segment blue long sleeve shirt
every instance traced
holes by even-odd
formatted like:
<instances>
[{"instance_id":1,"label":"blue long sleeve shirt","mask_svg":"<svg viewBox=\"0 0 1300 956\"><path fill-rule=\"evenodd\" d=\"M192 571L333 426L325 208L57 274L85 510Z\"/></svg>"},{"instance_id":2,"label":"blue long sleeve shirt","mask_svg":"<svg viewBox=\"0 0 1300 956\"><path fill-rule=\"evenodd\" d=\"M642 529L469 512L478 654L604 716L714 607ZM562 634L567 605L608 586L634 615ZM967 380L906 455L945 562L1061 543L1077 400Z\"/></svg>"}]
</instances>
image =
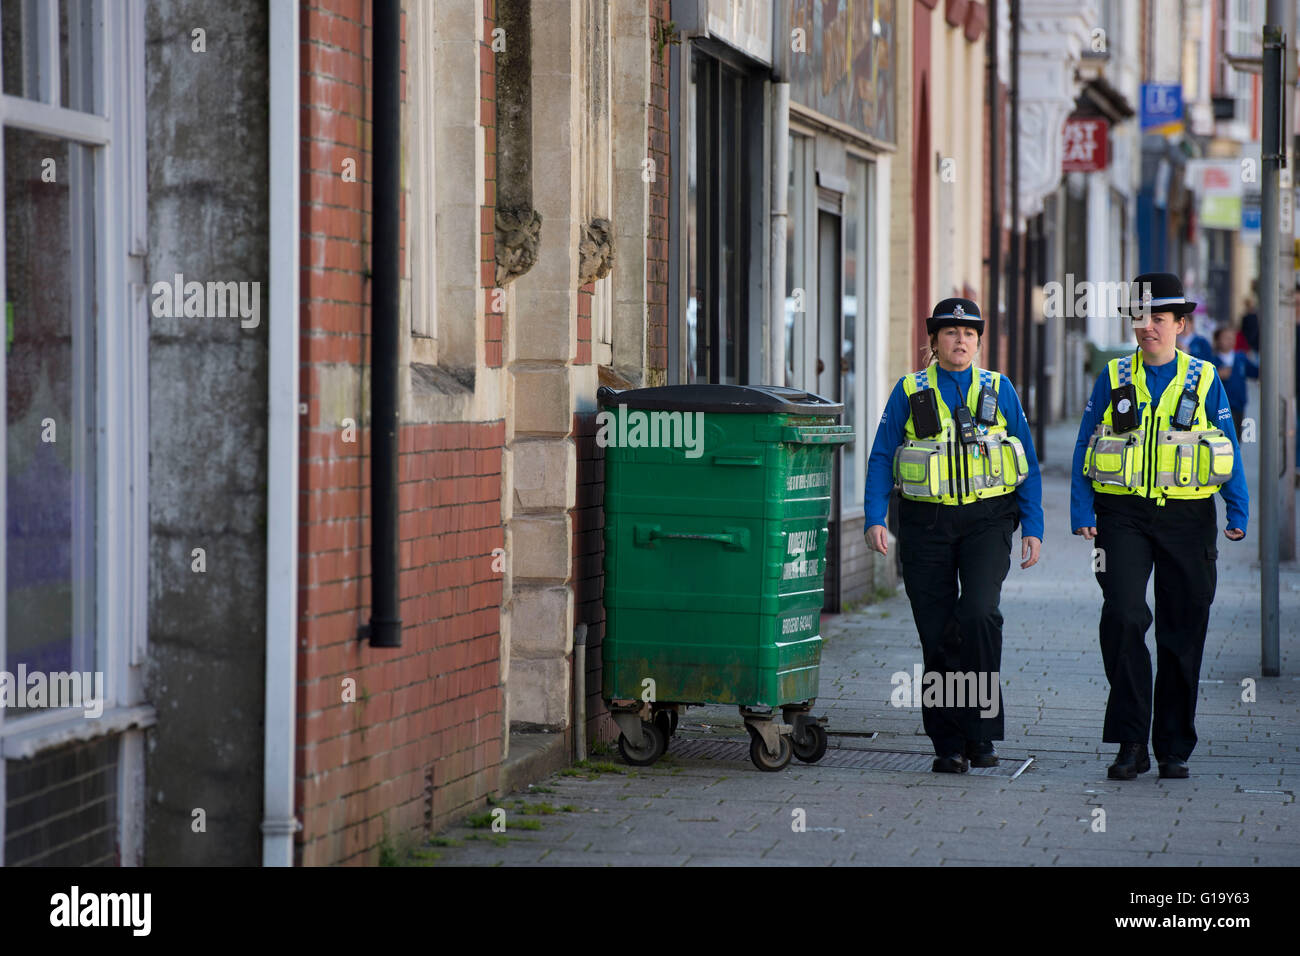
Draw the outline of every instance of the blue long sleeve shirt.
<instances>
[{"instance_id":1,"label":"blue long sleeve shirt","mask_svg":"<svg viewBox=\"0 0 1300 956\"><path fill-rule=\"evenodd\" d=\"M881 418L869 456L864 498L865 526L885 525L890 494L894 485L893 462L895 452L905 439L905 427L910 414L910 406L904 387L904 379L900 379L893 389ZM1014 492L1018 501L1022 536L1044 537L1044 522L1041 501L1041 476L1031 433L1017 394L1009 379L1002 375L998 390L999 409L1006 422L1007 433L1021 440L1027 458L1028 472L1024 482ZM966 402L973 373L971 368L958 372L950 372L938 367L937 384L944 402L951 411Z\"/></svg>"},{"instance_id":2,"label":"blue long sleeve shirt","mask_svg":"<svg viewBox=\"0 0 1300 956\"><path fill-rule=\"evenodd\" d=\"M1104 370L1098 378L1083 414L1074 452L1071 482L1070 530L1095 526L1094 490L1091 481L1083 473L1087 446L1109 403L1111 389L1108 369ZM1206 399L1207 421L1230 437L1234 448L1234 469L1230 480L1219 488L1226 505L1226 528L1248 529L1249 498L1247 484L1229 402L1221 382L1215 375ZM1147 386L1154 403L1158 406L1165 389L1177 372L1177 357L1168 363L1158 366L1143 364ZM1145 403L1139 403L1139 413L1145 409Z\"/></svg>"},{"instance_id":3,"label":"blue long sleeve shirt","mask_svg":"<svg viewBox=\"0 0 1300 956\"><path fill-rule=\"evenodd\" d=\"M1213 359L1216 369L1226 366L1232 371L1226 380L1218 379L1223 386L1230 405L1234 409L1240 409L1244 412L1248 397L1246 378L1259 378L1259 367L1243 352L1232 352L1226 362L1216 353Z\"/></svg>"}]
</instances>

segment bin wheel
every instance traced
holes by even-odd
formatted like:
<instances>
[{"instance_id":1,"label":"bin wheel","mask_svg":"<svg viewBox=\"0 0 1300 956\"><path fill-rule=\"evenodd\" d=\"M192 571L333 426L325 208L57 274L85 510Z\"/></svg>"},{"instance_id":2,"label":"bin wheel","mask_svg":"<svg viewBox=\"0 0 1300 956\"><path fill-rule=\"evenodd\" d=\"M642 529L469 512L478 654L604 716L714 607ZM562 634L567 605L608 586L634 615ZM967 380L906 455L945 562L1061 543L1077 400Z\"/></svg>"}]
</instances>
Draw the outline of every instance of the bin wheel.
<instances>
[{"instance_id":1,"label":"bin wheel","mask_svg":"<svg viewBox=\"0 0 1300 956\"><path fill-rule=\"evenodd\" d=\"M654 714L653 721L663 735L665 743L665 751L671 738L675 733L677 726L677 715L675 710L660 710Z\"/></svg>"},{"instance_id":2,"label":"bin wheel","mask_svg":"<svg viewBox=\"0 0 1300 956\"><path fill-rule=\"evenodd\" d=\"M633 746L622 733L619 737L618 746L625 762L634 766L648 766L656 762L666 749L666 739L658 726L654 723L642 720L643 744L639 747Z\"/></svg>"},{"instance_id":3,"label":"bin wheel","mask_svg":"<svg viewBox=\"0 0 1300 956\"><path fill-rule=\"evenodd\" d=\"M828 744L828 736L826 730L819 724L814 724L805 725L805 733L807 737L807 743L803 746L796 740L792 741L792 747L794 756L801 761L807 763L815 763L825 754Z\"/></svg>"},{"instance_id":4,"label":"bin wheel","mask_svg":"<svg viewBox=\"0 0 1300 956\"><path fill-rule=\"evenodd\" d=\"M789 764L792 754L792 747L790 739L787 735L779 735L778 754L774 757L768 754L761 735L754 733L751 737L750 755L752 761L760 771L774 772L779 771Z\"/></svg>"}]
</instances>

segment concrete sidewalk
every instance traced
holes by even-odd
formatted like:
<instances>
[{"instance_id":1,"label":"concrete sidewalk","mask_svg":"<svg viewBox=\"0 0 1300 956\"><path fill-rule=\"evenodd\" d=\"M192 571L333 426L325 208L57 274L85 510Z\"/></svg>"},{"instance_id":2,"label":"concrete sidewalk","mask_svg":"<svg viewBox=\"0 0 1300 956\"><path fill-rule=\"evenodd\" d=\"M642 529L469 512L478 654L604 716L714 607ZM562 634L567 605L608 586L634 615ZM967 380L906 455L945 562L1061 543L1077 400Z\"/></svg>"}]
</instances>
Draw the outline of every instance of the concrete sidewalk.
<instances>
[{"instance_id":1,"label":"concrete sidewalk","mask_svg":"<svg viewBox=\"0 0 1300 956\"><path fill-rule=\"evenodd\" d=\"M506 831L493 834L486 817L446 831L420 857L438 865L964 865L1300 865L1295 799L1300 786L1300 675L1296 638L1300 628L1300 569L1284 566L1282 578L1282 672L1281 678L1260 678L1257 514L1241 544L1220 537L1219 581L1205 653L1191 779L1162 781L1152 772L1124 784L1105 778L1115 747L1100 741L1107 686L1096 641L1101 594L1092 574L1091 544L1069 534L1067 469L1077 426L1068 422L1048 431L1044 470L1045 545L1039 566L1021 571L1017 541L1001 605L1005 620L1002 683L1007 729L997 773L932 774L924 757L912 758L923 770L864 769L833 758L876 751L930 753L918 710L890 706L891 675L922 663L908 601L903 593L856 613L823 618L824 650L818 711L828 714L833 746L821 765L792 764L780 773L759 773L739 747L714 747L720 758L673 755L701 747L691 738L747 740L734 707L688 710L670 752L652 768L627 768L618 756L597 757L589 769L569 769L502 803ZM1256 501L1257 448L1245 446L1252 501ZM1256 701L1242 702L1245 678L1255 680Z\"/></svg>"}]
</instances>

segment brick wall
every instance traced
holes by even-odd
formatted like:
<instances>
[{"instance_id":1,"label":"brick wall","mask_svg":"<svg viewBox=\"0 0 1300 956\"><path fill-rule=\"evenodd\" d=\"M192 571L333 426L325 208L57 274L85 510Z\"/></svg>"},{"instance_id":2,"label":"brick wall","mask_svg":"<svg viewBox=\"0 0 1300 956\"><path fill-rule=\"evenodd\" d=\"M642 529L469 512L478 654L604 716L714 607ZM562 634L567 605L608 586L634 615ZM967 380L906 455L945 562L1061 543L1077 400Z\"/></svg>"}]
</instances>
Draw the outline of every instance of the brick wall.
<instances>
[{"instance_id":1,"label":"brick wall","mask_svg":"<svg viewBox=\"0 0 1300 956\"><path fill-rule=\"evenodd\" d=\"M586 669L587 735L607 740L618 737L612 721L608 719L601 695L602 670L600 652L604 634L603 579L604 540L603 479L604 452L596 443L595 412L574 415L573 438L576 446L577 468L577 505L570 513L572 525L572 564L575 622L588 624Z\"/></svg>"},{"instance_id":2,"label":"brick wall","mask_svg":"<svg viewBox=\"0 0 1300 956\"><path fill-rule=\"evenodd\" d=\"M399 434L400 587L403 647L373 650L356 632L370 617L369 439L360 383L369 355L369 291L364 274L370 255L370 160L363 144L370 142L370 4L361 0L304 2L302 110L303 161L302 366L299 667L296 807L303 823L296 854L300 864L374 863L384 835L420 834L479 804L498 784L503 738L504 689L500 680L501 564L491 554L505 540L501 519L503 422L403 424ZM343 158L356 157L357 183L346 183L337 175ZM356 422L355 434L341 426L339 408ZM490 290L494 277L485 264L484 287ZM482 255L494 255L488 233Z\"/></svg>"}]
</instances>

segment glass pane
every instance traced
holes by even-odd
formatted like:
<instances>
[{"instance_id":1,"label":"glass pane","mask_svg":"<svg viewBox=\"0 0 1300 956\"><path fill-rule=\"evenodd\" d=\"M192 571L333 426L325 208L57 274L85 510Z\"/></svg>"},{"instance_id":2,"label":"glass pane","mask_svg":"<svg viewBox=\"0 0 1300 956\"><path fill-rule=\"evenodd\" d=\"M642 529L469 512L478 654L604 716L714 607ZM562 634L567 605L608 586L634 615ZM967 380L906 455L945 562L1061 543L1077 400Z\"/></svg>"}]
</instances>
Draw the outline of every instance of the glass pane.
<instances>
[{"instance_id":1,"label":"glass pane","mask_svg":"<svg viewBox=\"0 0 1300 956\"><path fill-rule=\"evenodd\" d=\"M688 135L686 226L687 304L686 309L686 368L684 372L684 382L693 383L701 380L697 354L699 334L698 330L701 311L701 286L700 265L698 260L700 245L698 203L699 135L698 118L699 74L704 71L698 57L691 60L687 102L688 115L685 130L696 131L696 135ZM707 365L704 374L707 379Z\"/></svg>"},{"instance_id":2,"label":"glass pane","mask_svg":"<svg viewBox=\"0 0 1300 956\"><path fill-rule=\"evenodd\" d=\"M793 133L788 137L789 167L786 231L785 322L785 380L774 384L785 385L793 381L794 345L798 313L797 309L801 307L803 295L800 288L801 265L798 259L801 248L799 228L800 218L798 187L802 182L802 151L799 146L799 140Z\"/></svg>"},{"instance_id":3,"label":"glass pane","mask_svg":"<svg viewBox=\"0 0 1300 956\"><path fill-rule=\"evenodd\" d=\"M61 0L61 34L62 78L61 97L62 105L68 108L85 112L96 112L93 82L96 65L99 59L99 39L103 35L93 18L94 0Z\"/></svg>"},{"instance_id":4,"label":"glass pane","mask_svg":"<svg viewBox=\"0 0 1300 956\"><path fill-rule=\"evenodd\" d=\"M93 168L89 149L21 130L4 130L5 265L7 332L6 357L6 670L13 674L21 664L30 672L90 671L94 670L94 361L92 271Z\"/></svg>"},{"instance_id":5,"label":"glass pane","mask_svg":"<svg viewBox=\"0 0 1300 956\"><path fill-rule=\"evenodd\" d=\"M735 78L727 72L721 76L717 189L720 211L717 240L720 244L719 257L719 272L716 278L722 329L721 333L718 383L737 384L735 349L736 330L734 298L738 281L737 204L738 179L736 173L740 161L737 139L738 120L736 113L739 107Z\"/></svg>"},{"instance_id":6,"label":"glass pane","mask_svg":"<svg viewBox=\"0 0 1300 956\"><path fill-rule=\"evenodd\" d=\"M95 112L92 81L100 51L101 25L93 18L94 0L59 0L54 4L32 0L4 0L0 5L0 40L3 58L3 92L9 95L49 102L69 108L89 112ZM55 76L58 82L57 97L53 88Z\"/></svg>"},{"instance_id":7,"label":"glass pane","mask_svg":"<svg viewBox=\"0 0 1300 956\"><path fill-rule=\"evenodd\" d=\"M848 192L845 197L842 366L841 399L844 405L842 424L856 426L856 380L858 328L867 329L867 285L866 281L867 257L868 167L866 163L851 157L848 164ZM844 502L857 501L862 485L857 474L856 440L844 446L842 477Z\"/></svg>"},{"instance_id":8,"label":"glass pane","mask_svg":"<svg viewBox=\"0 0 1300 956\"><path fill-rule=\"evenodd\" d=\"M0 3L0 29L3 63L3 93L9 95L24 97L26 79L24 73L29 63L34 63L35 25L24 14L26 3L7 1Z\"/></svg>"}]
</instances>

